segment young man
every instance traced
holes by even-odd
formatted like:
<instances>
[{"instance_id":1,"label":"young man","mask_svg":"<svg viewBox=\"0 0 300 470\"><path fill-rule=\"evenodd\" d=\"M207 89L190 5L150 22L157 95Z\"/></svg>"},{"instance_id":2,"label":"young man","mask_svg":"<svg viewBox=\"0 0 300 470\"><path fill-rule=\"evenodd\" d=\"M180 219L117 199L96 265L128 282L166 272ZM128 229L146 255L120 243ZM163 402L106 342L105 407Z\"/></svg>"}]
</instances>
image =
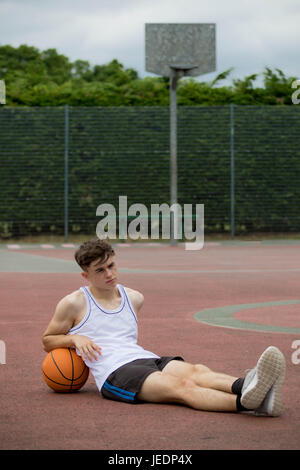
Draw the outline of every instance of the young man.
<instances>
[{"instance_id":1,"label":"young man","mask_svg":"<svg viewBox=\"0 0 300 470\"><path fill-rule=\"evenodd\" d=\"M240 378L213 371L204 365L185 362L181 357L160 357L137 344L137 317L142 307L144 298L141 293L118 284L118 274L115 253L111 246L103 240L96 239L88 241L79 247L75 254L75 258L82 270L81 276L90 284L66 296L58 303L54 315L43 336L44 349L48 352L58 347L73 347L80 354L94 376L97 387L104 397L129 403L149 402L156 403L179 403L199 410L231 412L253 410L257 415L278 416L282 413L282 385L285 374L285 361L283 355L276 347L270 346L261 355L256 366L244 378Z\"/></svg>"}]
</instances>

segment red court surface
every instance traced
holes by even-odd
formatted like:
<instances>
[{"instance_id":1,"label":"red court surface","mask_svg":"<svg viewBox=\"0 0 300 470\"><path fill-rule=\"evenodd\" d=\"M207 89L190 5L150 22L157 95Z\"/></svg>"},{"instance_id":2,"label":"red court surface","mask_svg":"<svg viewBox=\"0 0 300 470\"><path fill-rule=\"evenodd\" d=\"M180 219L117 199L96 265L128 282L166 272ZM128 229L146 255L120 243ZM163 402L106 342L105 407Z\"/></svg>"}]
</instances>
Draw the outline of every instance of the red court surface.
<instances>
[{"instance_id":1,"label":"red court surface","mask_svg":"<svg viewBox=\"0 0 300 470\"><path fill-rule=\"evenodd\" d=\"M39 248L0 249L1 270L0 275L1 302L0 337L6 348L5 364L0 364L0 386L1 406L0 449L53 450L144 450L232 450L293 450L300 449L300 244L207 244L200 251L185 251L183 247L137 245L116 247L119 270L119 283L141 291L145 297L145 304L139 318L139 344L159 355L182 355L188 362L205 364L215 370L242 377L246 370L253 367L262 351L270 345L278 346L285 355L287 369L284 387L284 413L278 418L257 417L248 413L221 413L197 411L183 406L166 404L140 404L135 406L106 400L99 393L91 376L82 391L72 394L56 394L43 383L41 365L46 353L42 349L41 336L52 316L57 302L64 296L84 284L79 272L74 268L72 248ZM229 319L232 326L215 324ZM209 311L206 320L201 321L202 311Z\"/></svg>"}]
</instances>

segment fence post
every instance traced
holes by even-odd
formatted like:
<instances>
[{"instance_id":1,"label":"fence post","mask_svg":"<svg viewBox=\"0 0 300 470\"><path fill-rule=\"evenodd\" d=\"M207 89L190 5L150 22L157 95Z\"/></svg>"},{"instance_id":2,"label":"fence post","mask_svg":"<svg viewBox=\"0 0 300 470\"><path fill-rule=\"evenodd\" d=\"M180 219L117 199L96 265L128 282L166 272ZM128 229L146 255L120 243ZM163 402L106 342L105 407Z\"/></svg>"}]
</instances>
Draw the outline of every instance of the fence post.
<instances>
[{"instance_id":1,"label":"fence post","mask_svg":"<svg viewBox=\"0 0 300 470\"><path fill-rule=\"evenodd\" d=\"M177 190L177 184L178 186L177 177L177 82L180 77L179 72L171 68L170 85L170 194L171 206L174 207L174 211L171 211L170 218L170 246L177 246L177 237L175 233L176 229L178 232L178 227Z\"/></svg>"},{"instance_id":2,"label":"fence post","mask_svg":"<svg viewBox=\"0 0 300 470\"><path fill-rule=\"evenodd\" d=\"M69 144L69 109L68 105L65 105L65 148L64 171L64 241L67 242L68 240L68 189L69 184L68 180L69 174L68 176Z\"/></svg>"},{"instance_id":3,"label":"fence post","mask_svg":"<svg viewBox=\"0 0 300 470\"><path fill-rule=\"evenodd\" d=\"M230 125L231 131L230 135L231 159L231 238L234 239L235 235L235 175L234 162L235 164L234 157L234 106L233 102L230 106Z\"/></svg>"}]
</instances>

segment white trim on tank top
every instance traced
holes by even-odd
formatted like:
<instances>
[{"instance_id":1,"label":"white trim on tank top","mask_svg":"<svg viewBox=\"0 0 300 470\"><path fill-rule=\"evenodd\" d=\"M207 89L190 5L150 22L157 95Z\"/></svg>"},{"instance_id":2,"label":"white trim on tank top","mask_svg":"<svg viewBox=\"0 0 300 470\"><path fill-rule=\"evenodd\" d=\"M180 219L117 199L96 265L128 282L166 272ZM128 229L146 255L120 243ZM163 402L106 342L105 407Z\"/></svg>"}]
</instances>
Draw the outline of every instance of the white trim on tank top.
<instances>
[{"instance_id":1,"label":"white trim on tank top","mask_svg":"<svg viewBox=\"0 0 300 470\"><path fill-rule=\"evenodd\" d=\"M82 320L76 325L69 330L69 332L73 332L78 329L82 327L85 322L89 319L91 312L92 307L91 300L97 308L101 311L106 314L115 314L119 313L123 310L126 301L131 312L136 322L137 322L137 318L130 300L125 290L124 286L117 284L118 290L121 296L121 302L120 306L113 310L106 310L102 307L98 303L90 291L89 286L84 286L80 288L85 296L87 308L86 312Z\"/></svg>"},{"instance_id":2,"label":"white trim on tank top","mask_svg":"<svg viewBox=\"0 0 300 470\"><path fill-rule=\"evenodd\" d=\"M88 296L93 302L96 306L98 308L104 313L107 314L113 314L120 313L124 307L125 301L125 297L121 288L120 290L120 286L121 287L118 283L117 285L118 291L121 297L121 302L119 306L115 309L109 310L105 309L98 303L88 287L87 286L80 288L82 289L86 292Z\"/></svg>"}]
</instances>

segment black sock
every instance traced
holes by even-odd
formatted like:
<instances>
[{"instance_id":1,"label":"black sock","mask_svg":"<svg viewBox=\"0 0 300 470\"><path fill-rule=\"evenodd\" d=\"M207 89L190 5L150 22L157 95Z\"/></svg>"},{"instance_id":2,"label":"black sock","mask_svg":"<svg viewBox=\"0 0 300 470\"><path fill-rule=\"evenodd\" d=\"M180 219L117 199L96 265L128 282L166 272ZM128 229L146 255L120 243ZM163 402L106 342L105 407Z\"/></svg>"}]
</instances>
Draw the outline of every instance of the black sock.
<instances>
[{"instance_id":1,"label":"black sock","mask_svg":"<svg viewBox=\"0 0 300 470\"><path fill-rule=\"evenodd\" d=\"M237 395L236 404L237 410L238 412L245 411L249 411L249 409L245 408L241 403L241 399L240 395Z\"/></svg>"},{"instance_id":2,"label":"black sock","mask_svg":"<svg viewBox=\"0 0 300 470\"><path fill-rule=\"evenodd\" d=\"M237 380L233 382L232 387L231 389L233 394L240 396L241 395L242 389L244 382L244 378L238 378Z\"/></svg>"}]
</instances>

